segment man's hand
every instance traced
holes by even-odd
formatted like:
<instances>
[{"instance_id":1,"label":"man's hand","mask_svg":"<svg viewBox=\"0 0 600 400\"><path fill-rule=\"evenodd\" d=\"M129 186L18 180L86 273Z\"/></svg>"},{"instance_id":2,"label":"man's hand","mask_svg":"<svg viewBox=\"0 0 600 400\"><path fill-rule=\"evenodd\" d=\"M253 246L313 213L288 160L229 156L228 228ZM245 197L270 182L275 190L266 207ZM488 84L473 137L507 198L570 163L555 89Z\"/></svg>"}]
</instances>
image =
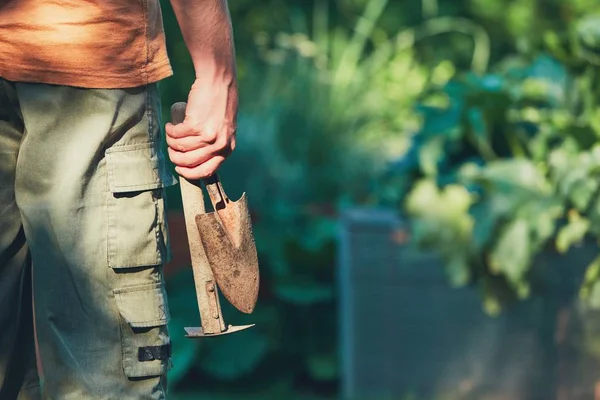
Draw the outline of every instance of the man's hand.
<instances>
[{"instance_id":1,"label":"man's hand","mask_svg":"<svg viewBox=\"0 0 600 400\"><path fill-rule=\"evenodd\" d=\"M168 123L166 127L168 151L170 159L176 166L176 172L188 180L193 180L207 177L213 175L226 158L235 148L235 138L238 101L236 83L230 79L219 79L203 82L198 78L194 84L189 94L184 123L176 125Z\"/></svg>"},{"instance_id":2,"label":"man's hand","mask_svg":"<svg viewBox=\"0 0 600 400\"><path fill-rule=\"evenodd\" d=\"M176 166L177 173L187 179L192 180L203 178L213 175L225 159L235 149L235 140L238 99L232 27L226 0L171 0L172 5L187 47L190 53L196 74L196 79L189 94L184 122L177 125L167 124L166 128L169 157Z\"/></svg>"}]
</instances>

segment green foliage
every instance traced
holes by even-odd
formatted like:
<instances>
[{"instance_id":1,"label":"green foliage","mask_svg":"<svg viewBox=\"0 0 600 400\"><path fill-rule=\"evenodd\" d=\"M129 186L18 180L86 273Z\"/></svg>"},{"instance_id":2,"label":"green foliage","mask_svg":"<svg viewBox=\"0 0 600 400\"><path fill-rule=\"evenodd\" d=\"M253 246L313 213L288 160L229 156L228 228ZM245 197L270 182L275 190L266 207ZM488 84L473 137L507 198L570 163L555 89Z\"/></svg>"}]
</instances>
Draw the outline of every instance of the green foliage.
<instances>
[{"instance_id":1,"label":"green foliage","mask_svg":"<svg viewBox=\"0 0 600 400\"><path fill-rule=\"evenodd\" d=\"M297 9L290 14L291 29L271 35L262 32L255 36L260 59L253 69L247 71L243 80L237 149L220 172L225 183L235 191L247 190L255 221L254 232L262 259L263 287L257 311L273 307L272 319L265 322L271 345L263 362L268 363L276 356L292 361L294 376L305 376L316 382L328 383L337 380L337 358L334 277L337 209L345 204L370 201L369 179L406 148L406 140L399 132L418 126L412 104L425 85L426 73L415 63L411 51L396 52L396 42L388 40L374 51L369 50L376 21L387 3L380 0L368 3L354 30L329 25L327 2L317 2L311 15Z\"/></svg>"},{"instance_id":2,"label":"green foliage","mask_svg":"<svg viewBox=\"0 0 600 400\"><path fill-rule=\"evenodd\" d=\"M425 0L420 3L378 0L263 0L230 2L235 30L241 95L237 149L219 172L232 199L247 191L261 263L261 294L255 314L242 317L223 302L228 323L258 323L256 328L226 342L190 342L181 335L182 327L200 323L189 275L169 278L171 308L178 311L171 326L177 361L171 380L176 384L186 375L197 373L227 384L248 380L284 393L302 378L321 385L336 381L337 361L334 272L337 210L351 204L378 204L402 206L411 219L414 240L424 248L437 251L445 261L452 285L480 284L486 311L498 314L506 301L532 295L531 266L537 254L552 248L561 254L600 232L600 204L598 180L600 161L600 108L598 103L600 43L598 8L596 0ZM194 72L167 0L163 2L168 45L176 76L162 83L164 119L172 102L185 100ZM580 293L600 307L600 257L590 264ZM171 207L180 207L177 187L169 195Z\"/></svg>"},{"instance_id":3,"label":"green foliage","mask_svg":"<svg viewBox=\"0 0 600 400\"><path fill-rule=\"evenodd\" d=\"M396 165L394 175L403 177L407 193L402 199L404 209L412 219L415 241L423 247L435 249L445 261L450 281L458 286L476 282L484 290L484 307L489 313L496 314L507 300L528 297L531 292L530 269L538 253L552 249L562 255L589 236L597 238L600 233L600 193L598 181L600 169L600 72L597 53L600 48L600 14L575 15L558 30L528 32L530 26L516 17L522 13L524 22L535 7L529 7L533 1L512 2L507 13L501 13L511 23L506 27L533 42L542 37L547 45L507 55L484 74L460 72L441 85L431 85L417 104L424 123L412 138L412 144L400 163ZM598 270L597 259L590 266L581 294L594 302ZM555 2L556 6L573 7L566 2ZM541 27L549 21L540 21Z\"/></svg>"},{"instance_id":4,"label":"green foliage","mask_svg":"<svg viewBox=\"0 0 600 400\"><path fill-rule=\"evenodd\" d=\"M393 37L377 30L377 22L387 5L387 1L376 0L367 3L350 29L336 22L328 1L317 1L310 7L289 6L286 16L290 24L279 30L271 28L254 32L251 44L246 36L239 40L253 45L256 55L243 48L239 57L241 97L237 149L219 171L228 194L234 199L246 190L253 215L254 231L261 261L261 289L258 308L244 320L232 308L224 308L229 323L257 323L253 331L217 341L197 344L184 343L187 339L174 337L174 348L179 354L194 355L186 358L174 378L174 384L191 371L199 371L215 380L224 382L239 381L269 371L268 382L291 385L300 377L323 385L334 383L338 376L334 276L337 209L348 203L369 203L371 177L402 152L408 144L401 132L418 127L418 121L412 106L427 82L428 72L414 60L411 37ZM173 282L174 297L182 316L172 324L178 334L182 325L198 324L197 310L184 306L184 297L193 306L193 287ZM185 99L185 80L191 81L189 59L174 60L174 70L184 71L173 86L163 83L163 102L167 104ZM169 45L175 53L183 47L180 41ZM173 190L171 206L177 206L177 193ZM166 6L165 21L174 21ZM246 21L240 21L239 29L246 29ZM288 362L291 367L281 368L281 362ZM167 35L175 28L169 25Z\"/></svg>"}]
</instances>

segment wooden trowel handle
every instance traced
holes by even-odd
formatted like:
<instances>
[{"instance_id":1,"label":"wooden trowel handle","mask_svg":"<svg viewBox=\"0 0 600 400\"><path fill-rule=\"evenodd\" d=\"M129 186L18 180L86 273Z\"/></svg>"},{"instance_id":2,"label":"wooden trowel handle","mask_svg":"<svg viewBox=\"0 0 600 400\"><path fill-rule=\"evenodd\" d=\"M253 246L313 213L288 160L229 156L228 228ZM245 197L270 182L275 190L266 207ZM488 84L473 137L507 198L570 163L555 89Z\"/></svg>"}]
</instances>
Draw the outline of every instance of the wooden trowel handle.
<instances>
[{"instance_id":1,"label":"wooden trowel handle","mask_svg":"<svg viewBox=\"0 0 600 400\"><path fill-rule=\"evenodd\" d=\"M190 253L198 303L201 316L202 328L203 333L213 334L224 332L226 327L222 316L213 274L206 258L201 238L195 222L195 216L206 213L203 193L199 181L192 182L180 176L180 185ZM171 108L171 119L173 124L179 124L185 120L186 103L175 103Z\"/></svg>"},{"instance_id":2,"label":"wooden trowel handle","mask_svg":"<svg viewBox=\"0 0 600 400\"><path fill-rule=\"evenodd\" d=\"M192 182L180 176L180 182L183 201L186 205L189 205L190 217L193 222L195 215L202 214L206 212L203 200L203 192L198 182ZM187 103L181 102L174 104L171 109L171 119L173 124L175 125L183 122L185 118L186 104Z\"/></svg>"}]
</instances>

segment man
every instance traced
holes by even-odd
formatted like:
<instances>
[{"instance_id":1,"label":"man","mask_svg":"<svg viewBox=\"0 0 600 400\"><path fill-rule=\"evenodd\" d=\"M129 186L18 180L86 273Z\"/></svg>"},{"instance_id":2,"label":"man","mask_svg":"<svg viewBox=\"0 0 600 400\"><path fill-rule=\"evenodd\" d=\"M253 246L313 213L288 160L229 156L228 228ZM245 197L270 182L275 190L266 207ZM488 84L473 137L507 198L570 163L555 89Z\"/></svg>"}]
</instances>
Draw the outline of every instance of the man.
<instances>
[{"instance_id":1,"label":"man","mask_svg":"<svg viewBox=\"0 0 600 400\"><path fill-rule=\"evenodd\" d=\"M161 152L161 111L156 83L172 74L164 39L159 0L1 0L0 5L0 399L163 399L166 395L166 375L170 365L169 311L163 284L162 265L170 258L164 206L164 188L176 183ZM226 0L170 0L195 67L196 79L190 90L185 122L166 126L167 151L179 175L192 180L212 175L234 147L237 95L231 25ZM36 367L32 297L35 305L35 323L40 376Z\"/></svg>"}]
</instances>

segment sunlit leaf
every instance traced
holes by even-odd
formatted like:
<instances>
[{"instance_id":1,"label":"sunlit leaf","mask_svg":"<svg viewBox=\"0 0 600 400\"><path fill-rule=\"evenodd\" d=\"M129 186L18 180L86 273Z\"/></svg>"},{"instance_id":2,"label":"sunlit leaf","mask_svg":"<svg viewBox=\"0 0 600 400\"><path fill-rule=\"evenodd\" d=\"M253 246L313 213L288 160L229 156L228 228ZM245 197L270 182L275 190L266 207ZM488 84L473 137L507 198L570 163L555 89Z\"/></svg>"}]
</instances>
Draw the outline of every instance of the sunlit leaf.
<instances>
[{"instance_id":1,"label":"sunlit leaf","mask_svg":"<svg viewBox=\"0 0 600 400\"><path fill-rule=\"evenodd\" d=\"M580 290L580 297L583 299L588 300L593 292L600 281L600 255L595 258L592 261L587 267L581 289Z\"/></svg>"},{"instance_id":2,"label":"sunlit leaf","mask_svg":"<svg viewBox=\"0 0 600 400\"><path fill-rule=\"evenodd\" d=\"M432 176L436 175L438 171L438 164L444 157L444 142L442 138L431 140L419 148L419 157L420 165L421 169L425 175Z\"/></svg>"},{"instance_id":3,"label":"sunlit leaf","mask_svg":"<svg viewBox=\"0 0 600 400\"><path fill-rule=\"evenodd\" d=\"M529 160L521 159L514 159L510 160L502 160L489 163L484 167L479 169L477 174L472 178L481 182L495 185L502 189L516 188L525 191L532 191L542 193L549 193L551 188L548 182L540 169Z\"/></svg>"},{"instance_id":4,"label":"sunlit leaf","mask_svg":"<svg viewBox=\"0 0 600 400\"><path fill-rule=\"evenodd\" d=\"M576 26L576 30L580 54L585 60L596 65L600 65L600 15L591 14L581 19Z\"/></svg>"},{"instance_id":5,"label":"sunlit leaf","mask_svg":"<svg viewBox=\"0 0 600 400\"><path fill-rule=\"evenodd\" d=\"M505 275L510 282L517 282L524 276L528 269L531 258L529 228L526 221L519 219L509 223L502 231L499 235L497 243L490 253L489 258L490 268L496 273Z\"/></svg>"},{"instance_id":6,"label":"sunlit leaf","mask_svg":"<svg viewBox=\"0 0 600 400\"><path fill-rule=\"evenodd\" d=\"M568 215L568 224L561 228L557 234L556 245L557 250L561 253L567 252L572 245L581 241L588 231L590 224L588 220L582 217L579 213L574 210L571 210Z\"/></svg>"},{"instance_id":7,"label":"sunlit leaf","mask_svg":"<svg viewBox=\"0 0 600 400\"><path fill-rule=\"evenodd\" d=\"M563 214L563 207L561 202L557 199L553 197L546 197L544 198L536 198L524 204L518 209L517 216L527 221L530 230L532 249L535 251L539 250L544 243L555 235L557 221Z\"/></svg>"},{"instance_id":8,"label":"sunlit leaf","mask_svg":"<svg viewBox=\"0 0 600 400\"><path fill-rule=\"evenodd\" d=\"M529 283L529 282L522 280L515 283L515 290L516 294L519 299L524 299L528 298L531 292L531 287Z\"/></svg>"},{"instance_id":9,"label":"sunlit leaf","mask_svg":"<svg viewBox=\"0 0 600 400\"><path fill-rule=\"evenodd\" d=\"M498 316L502 310L502 306L501 303L497 297L490 293L484 293L483 308L486 313L491 316Z\"/></svg>"},{"instance_id":10,"label":"sunlit leaf","mask_svg":"<svg viewBox=\"0 0 600 400\"><path fill-rule=\"evenodd\" d=\"M589 290L589 294L586 299L589 305L594 309L600 309L600 281L595 281L591 286Z\"/></svg>"},{"instance_id":11,"label":"sunlit leaf","mask_svg":"<svg viewBox=\"0 0 600 400\"><path fill-rule=\"evenodd\" d=\"M446 270L449 277L451 285L455 287L461 287L467 284L471 277L471 272L467 257L469 255L462 249L458 249L457 254L448 261L446 265Z\"/></svg>"},{"instance_id":12,"label":"sunlit leaf","mask_svg":"<svg viewBox=\"0 0 600 400\"><path fill-rule=\"evenodd\" d=\"M440 191L434 181L424 179L415 184L413 189L407 198L406 208L412 214L424 216L439 216L449 219L458 218L467 211L471 203L471 197L464 187L457 185L448 185Z\"/></svg>"}]
</instances>

